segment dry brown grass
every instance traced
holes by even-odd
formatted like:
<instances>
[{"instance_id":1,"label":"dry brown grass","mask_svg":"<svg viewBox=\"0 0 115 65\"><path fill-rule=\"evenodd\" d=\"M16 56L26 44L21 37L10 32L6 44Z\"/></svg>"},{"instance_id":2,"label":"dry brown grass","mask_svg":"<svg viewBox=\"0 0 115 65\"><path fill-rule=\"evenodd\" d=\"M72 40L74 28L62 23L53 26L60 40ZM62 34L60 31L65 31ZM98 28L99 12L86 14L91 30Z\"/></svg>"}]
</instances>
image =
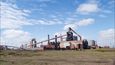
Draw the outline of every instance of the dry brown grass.
<instances>
[{"instance_id":1,"label":"dry brown grass","mask_svg":"<svg viewBox=\"0 0 115 65\"><path fill-rule=\"evenodd\" d=\"M95 50L89 50L77 51L73 50L57 51L52 50L54 51L1 51L0 54L0 65L115 65L115 49L97 49Z\"/></svg>"}]
</instances>

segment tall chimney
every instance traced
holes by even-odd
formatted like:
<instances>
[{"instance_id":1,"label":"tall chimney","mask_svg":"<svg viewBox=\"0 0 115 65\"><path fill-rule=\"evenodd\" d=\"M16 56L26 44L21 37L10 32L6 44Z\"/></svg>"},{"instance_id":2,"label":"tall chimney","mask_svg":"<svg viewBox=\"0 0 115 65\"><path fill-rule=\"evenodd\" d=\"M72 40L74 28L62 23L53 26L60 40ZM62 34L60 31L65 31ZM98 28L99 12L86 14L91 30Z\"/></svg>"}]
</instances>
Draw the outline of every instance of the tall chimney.
<instances>
[{"instance_id":1,"label":"tall chimney","mask_svg":"<svg viewBox=\"0 0 115 65\"><path fill-rule=\"evenodd\" d=\"M57 43L57 35L55 35L55 43Z\"/></svg>"},{"instance_id":2,"label":"tall chimney","mask_svg":"<svg viewBox=\"0 0 115 65\"><path fill-rule=\"evenodd\" d=\"M50 42L50 36L48 34L48 45Z\"/></svg>"}]
</instances>

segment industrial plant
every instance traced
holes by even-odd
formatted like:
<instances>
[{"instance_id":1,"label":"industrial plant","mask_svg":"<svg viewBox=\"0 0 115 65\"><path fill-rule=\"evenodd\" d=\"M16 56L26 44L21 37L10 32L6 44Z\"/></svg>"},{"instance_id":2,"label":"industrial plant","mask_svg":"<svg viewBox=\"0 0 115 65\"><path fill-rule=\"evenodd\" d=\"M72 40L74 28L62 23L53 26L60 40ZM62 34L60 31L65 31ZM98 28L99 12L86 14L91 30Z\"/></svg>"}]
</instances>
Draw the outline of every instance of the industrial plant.
<instances>
[{"instance_id":1,"label":"industrial plant","mask_svg":"<svg viewBox=\"0 0 115 65\"><path fill-rule=\"evenodd\" d=\"M57 36L56 34L54 38L50 38L50 36L49 34L47 38L49 39L45 40L42 41L38 42L37 42L35 38L32 39L29 44L20 45L22 46L20 48L24 50L75 50L90 49L94 49L98 48L98 46L95 40L92 40L88 41L87 39L83 39L81 35L76 32L71 28L69 26L68 30L65 35L63 35ZM45 46L44 44L45 42Z\"/></svg>"}]
</instances>

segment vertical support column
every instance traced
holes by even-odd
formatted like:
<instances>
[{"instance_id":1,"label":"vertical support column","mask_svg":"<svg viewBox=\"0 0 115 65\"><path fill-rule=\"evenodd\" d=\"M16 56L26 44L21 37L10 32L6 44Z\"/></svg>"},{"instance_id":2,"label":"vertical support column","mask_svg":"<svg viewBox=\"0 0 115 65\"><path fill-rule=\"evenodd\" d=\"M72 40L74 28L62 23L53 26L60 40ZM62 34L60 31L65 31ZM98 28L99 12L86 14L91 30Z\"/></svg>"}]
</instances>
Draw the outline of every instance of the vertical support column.
<instances>
[{"instance_id":1,"label":"vertical support column","mask_svg":"<svg viewBox=\"0 0 115 65\"><path fill-rule=\"evenodd\" d=\"M57 43L57 35L55 35L55 43Z\"/></svg>"},{"instance_id":2,"label":"vertical support column","mask_svg":"<svg viewBox=\"0 0 115 65\"><path fill-rule=\"evenodd\" d=\"M80 45L80 50L83 50L83 45L82 40L81 38Z\"/></svg>"},{"instance_id":3,"label":"vertical support column","mask_svg":"<svg viewBox=\"0 0 115 65\"><path fill-rule=\"evenodd\" d=\"M50 42L50 36L48 34L48 45Z\"/></svg>"},{"instance_id":4,"label":"vertical support column","mask_svg":"<svg viewBox=\"0 0 115 65\"><path fill-rule=\"evenodd\" d=\"M58 35L55 35L55 49L56 51L58 47L57 36Z\"/></svg>"}]
</instances>

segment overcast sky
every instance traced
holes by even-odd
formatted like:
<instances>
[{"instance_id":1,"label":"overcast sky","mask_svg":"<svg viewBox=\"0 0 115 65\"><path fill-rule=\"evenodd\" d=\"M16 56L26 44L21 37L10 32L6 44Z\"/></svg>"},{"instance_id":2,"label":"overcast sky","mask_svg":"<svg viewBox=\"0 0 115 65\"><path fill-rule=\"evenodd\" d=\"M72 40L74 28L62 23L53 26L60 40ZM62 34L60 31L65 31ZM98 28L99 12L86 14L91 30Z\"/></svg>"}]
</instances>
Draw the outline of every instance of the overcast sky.
<instances>
[{"instance_id":1,"label":"overcast sky","mask_svg":"<svg viewBox=\"0 0 115 65\"><path fill-rule=\"evenodd\" d=\"M115 0L0 0L0 10L1 8L0 17L0 26L1 24L0 31L0 43L3 44L15 46L18 46L22 44L29 43L29 42L31 38L36 38L38 42L39 41L47 39L47 35L49 34L52 35L51 37L56 34L65 34L65 31L66 33L68 27L72 27L75 31L82 35L83 38L85 39L92 40L92 39L97 41L98 43L98 45L105 46L103 45L108 45L112 47L115 46L115 39L114 41L115 31L114 26L115 18L114 20L115 14L114 10L115 8Z\"/></svg>"}]
</instances>

